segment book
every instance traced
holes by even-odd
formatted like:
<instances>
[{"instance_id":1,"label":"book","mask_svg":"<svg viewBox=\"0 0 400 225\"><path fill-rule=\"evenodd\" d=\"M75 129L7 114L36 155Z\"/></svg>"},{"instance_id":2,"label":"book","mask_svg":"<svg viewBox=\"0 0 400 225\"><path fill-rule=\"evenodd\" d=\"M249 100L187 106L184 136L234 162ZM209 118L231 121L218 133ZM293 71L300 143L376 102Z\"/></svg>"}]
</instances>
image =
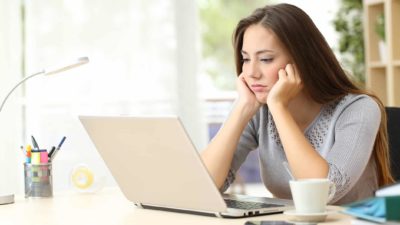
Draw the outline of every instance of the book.
<instances>
[{"instance_id":1,"label":"book","mask_svg":"<svg viewBox=\"0 0 400 225\"><path fill-rule=\"evenodd\" d=\"M388 196L386 197L375 197L356 202L350 204L345 206L346 207L343 213L351 215L357 218L359 218L377 223L384 223L390 221L400 221L400 196Z\"/></svg>"}]
</instances>

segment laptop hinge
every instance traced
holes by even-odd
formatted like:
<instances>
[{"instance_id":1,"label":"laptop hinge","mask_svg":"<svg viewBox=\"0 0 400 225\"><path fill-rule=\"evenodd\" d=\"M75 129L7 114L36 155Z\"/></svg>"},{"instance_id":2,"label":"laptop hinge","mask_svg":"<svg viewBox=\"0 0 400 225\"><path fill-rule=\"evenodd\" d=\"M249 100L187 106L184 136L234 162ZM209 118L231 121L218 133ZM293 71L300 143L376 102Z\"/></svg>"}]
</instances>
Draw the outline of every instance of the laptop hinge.
<instances>
[{"instance_id":1,"label":"laptop hinge","mask_svg":"<svg viewBox=\"0 0 400 225\"><path fill-rule=\"evenodd\" d=\"M143 209L143 207L141 203L134 203L136 206Z\"/></svg>"}]
</instances>

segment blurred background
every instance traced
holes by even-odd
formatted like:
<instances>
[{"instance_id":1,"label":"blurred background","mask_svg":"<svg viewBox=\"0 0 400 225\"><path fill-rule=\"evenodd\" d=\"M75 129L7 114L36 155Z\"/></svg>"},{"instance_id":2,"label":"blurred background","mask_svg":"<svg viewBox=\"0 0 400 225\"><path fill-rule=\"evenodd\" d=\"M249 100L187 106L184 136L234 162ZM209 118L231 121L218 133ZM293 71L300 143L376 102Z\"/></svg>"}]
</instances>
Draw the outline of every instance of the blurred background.
<instances>
[{"instance_id":1,"label":"blurred background","mask_svg":"<svg viewBox=\"0 0 400 225\"><path fill-rule=\"evenodd\" d=\"M0 5L0 93L1 100L19 80L48 66L65 62L80 56L87 56L91 59L89 64L55 76L35 78L27 82L11 96L0 115L1 140L0 145L0 189L23 193L23 155L19 147L30 143L30 136L34 135L40 146L45 149L57 145L63 136L68 137L53 164L54 187L55 191L71 189L69 177L73 168L82 163L88 165L95 174L106 178L106 185L113 187L115 183L77 118L78 115L159 115L172 114L179 115L198 150L202 150L217 131L225 119L235 98L235 75L231 37L237 22L256 8L267 4L283 2L294 4L306 11L314 21L345 68L360 85L364 85L365 80L362 26L362 2L341 0L320 1L310 0L273 1L249 0L127 0L110 1L54 0L50 1L28 0L1 0ZM265 191L260 182L257 151L254 151L242 167L238 179L240 191L252 190Z\"/></svg>"}]
</instances>

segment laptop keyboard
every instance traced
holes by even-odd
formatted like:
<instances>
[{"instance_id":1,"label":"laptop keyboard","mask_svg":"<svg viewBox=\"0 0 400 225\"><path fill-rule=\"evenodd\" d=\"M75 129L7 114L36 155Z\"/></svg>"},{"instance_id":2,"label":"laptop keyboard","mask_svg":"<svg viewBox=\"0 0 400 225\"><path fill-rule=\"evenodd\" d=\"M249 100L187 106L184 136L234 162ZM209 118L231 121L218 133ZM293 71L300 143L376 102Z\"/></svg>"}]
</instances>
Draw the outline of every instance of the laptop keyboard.
<instances>
[{"instance_id":1,"label":"laptop keyboard","mask_svg":"<svg viewBox=\"0 0 400 225\"><path fill-rule=\"evenodd\" d=\"M258 202L239 201L237 200L228 199L224 199L226 203L229 208L244 209L255 209L266 208L277 207L281 207L285 205L274 204Z\"/></svg>"}]
</instances>

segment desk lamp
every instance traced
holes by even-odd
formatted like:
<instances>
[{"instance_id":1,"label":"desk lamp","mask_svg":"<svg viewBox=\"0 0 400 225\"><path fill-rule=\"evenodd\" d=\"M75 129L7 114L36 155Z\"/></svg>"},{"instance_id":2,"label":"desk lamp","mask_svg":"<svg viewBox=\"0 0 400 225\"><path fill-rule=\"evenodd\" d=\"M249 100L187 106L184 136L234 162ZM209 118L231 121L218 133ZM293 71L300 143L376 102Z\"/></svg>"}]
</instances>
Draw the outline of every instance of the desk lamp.
<instances>
[{"instance_id":1,"label":"desk lamp","mask_svg":"<svg viewBox=\"0 0 400 225\"><path fill-rule=\"evenodd\" d=\"M52 67L47 69L43 69L40 71L26 77L16 84L8 93L2 102L0 108L0 114L2 110L5 103L9 97L16 88L27 80L33 77L40 75L52 75L69 70L70 69L74 68L87 63L89 62L89 58L87 57L81 57L76 60L67 64L64 64L60 66ZM5 204L9 204L14 202L14 194L8 194L6 195L0 194L0 205Z\"/></svg>"}]
</instances>

